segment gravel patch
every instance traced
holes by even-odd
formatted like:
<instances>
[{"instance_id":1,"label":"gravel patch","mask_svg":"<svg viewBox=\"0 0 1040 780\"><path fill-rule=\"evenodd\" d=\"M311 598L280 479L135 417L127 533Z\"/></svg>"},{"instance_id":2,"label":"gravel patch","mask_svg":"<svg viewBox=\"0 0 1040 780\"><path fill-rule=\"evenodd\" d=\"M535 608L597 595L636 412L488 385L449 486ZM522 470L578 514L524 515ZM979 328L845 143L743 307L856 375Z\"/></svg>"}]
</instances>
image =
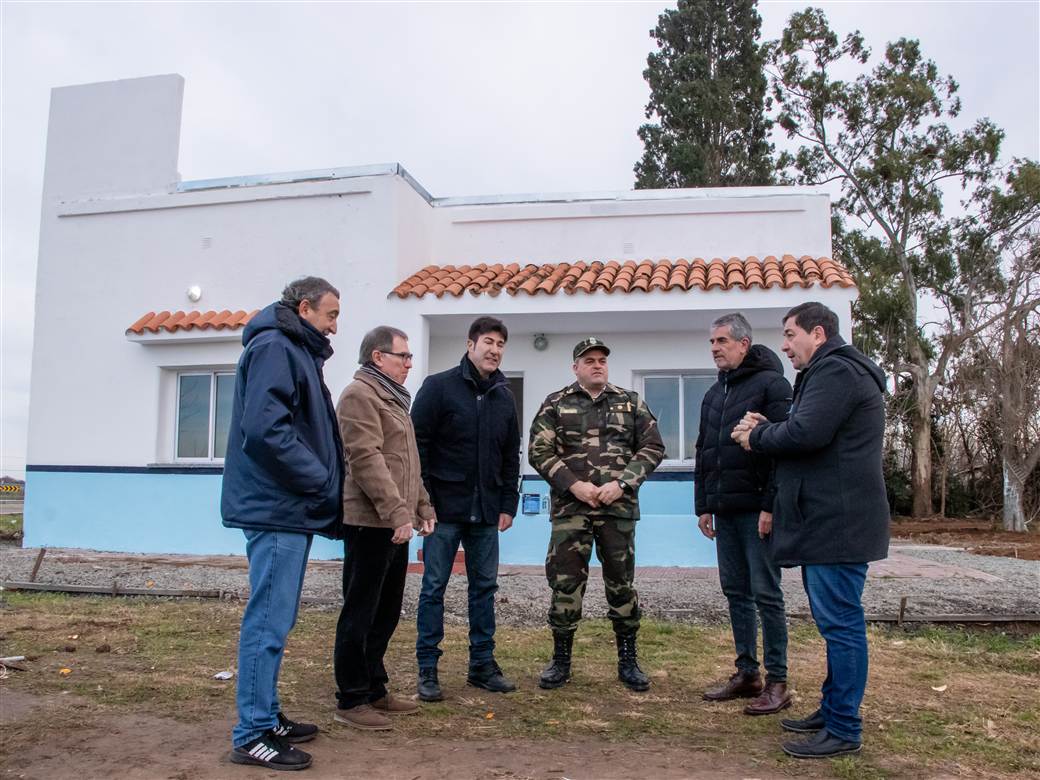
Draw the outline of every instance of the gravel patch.
<instances>
[{"instance_id":1,"label":"gravel patch","mask_svg":"<svg viewBox=\"0 0 1040 780\"><path fill-rule=\"evenodd\" d=\"M868 577L863 600L867 613L895 614L903 596L908 597L908 614L1020 614L1040 616L1040 562L971 554L960 550L915 544L893 547L893 553L950 567L939 576ZM231 556L208 557L98 553L84 550L56 549L48 551L36 579L41 583L168 589L220 590L230 598L243 595L249 589L245 557ZM637 569L636 583L645 615L696 623L726 623L729 614L714 570L671 568ZM504 567L500 575L497 614L500 625L544 626L549 592L542 572L536 567ZM341 563L334 561L311 561L304 584L304 597L333 601L340 599ZM27 581L38 550L3 544L0 548L0 581ZM446 593L446 621L466 623L466 577L453 576ZM784 570L783 585L788 613L809 613L798 570ZM607 612L601 576L594 569L585 598L585 616L602 618ZM408 574L403 612L405 618L414 619L422 575ZM966 569L992 576L983 580ZM336 609L335 603L321 608Z\"/></svg>"}]
</instances>

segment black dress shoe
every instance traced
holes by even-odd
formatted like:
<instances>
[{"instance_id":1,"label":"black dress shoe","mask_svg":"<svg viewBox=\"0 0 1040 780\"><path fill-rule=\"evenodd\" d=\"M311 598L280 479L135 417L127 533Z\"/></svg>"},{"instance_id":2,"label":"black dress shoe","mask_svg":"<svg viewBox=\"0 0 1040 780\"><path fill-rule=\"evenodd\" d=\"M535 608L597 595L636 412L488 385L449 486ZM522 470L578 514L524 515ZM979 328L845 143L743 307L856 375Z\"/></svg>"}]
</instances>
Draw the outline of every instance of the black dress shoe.
<instances>
[{"instance_id":1,"label":"black dress shoe","mask_svg":"<svg viewBox=\"0 0 1040 780\"><path fill-rule=\"evenodd\" d=\"M797 733L812 733L824 729L825 722L819 709L806 718L800 719L783 719L780 721L782 729L785 731Z\"/></svg>"},{"instance_id":2,"label":"black dress shoe","mask_svg":"<svg viewBox=\"0 0 1040 780\"><path fill-rule=\"evenodd\" d=\"M861 743L846 741L831 735L826 729L822 729L809 739L802 742L786 742L782 744L782 749L787 755L797 758L828 758L857 753L861 751Z\"/></svg>"},{"instance_id":3,"label":"black dress shoe","mask_svg":"<svg viewBox=\"0 0 1040 780\"><path fill-rule=\"evenodd\" d=\"M420 668L418 675L417 688L418 698L423 701L430 702L435 702L444 700L441 688L439 684L437 668L432 666L431 668Z\"/></svg>"},{"instance_id":4,"label":"black dress shoe","mask_svg":"<svg viewBox=\"0 0 1040 780\"><path fill-rule=\"evenodd\" d=\"M516 685L504 677L501 669L496 662L492 661L470 668L467 678L468 684L494 692L501 693L512 692L516 690Z\"/></svg>"}]
</instances>

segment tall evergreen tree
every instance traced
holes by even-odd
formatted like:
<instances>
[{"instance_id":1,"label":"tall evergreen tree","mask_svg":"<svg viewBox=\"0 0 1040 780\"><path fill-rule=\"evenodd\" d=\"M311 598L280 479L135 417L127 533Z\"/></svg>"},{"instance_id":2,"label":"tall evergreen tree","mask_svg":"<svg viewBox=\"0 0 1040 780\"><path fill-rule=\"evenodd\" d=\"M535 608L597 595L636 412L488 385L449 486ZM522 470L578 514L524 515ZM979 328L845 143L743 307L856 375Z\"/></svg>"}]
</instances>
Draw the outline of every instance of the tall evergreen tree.
<instances>
[{"instance_id":1,"label":"tall evergreen tree","mask_svg":"<svg viewBox=\"0 0 1040 780\"><path fill-rule=\"evenodd\" d=\"M771 184L773 179L772 145L767 141L770 125L764 113L767 84L763 70L764 54L759 42L761 21L756 9L756 0L679 0L677 9L664 11L650 35L657 41L658 51L649 54L644 75L652 91L646 110L647 118L658 122L643 125L638 132L645 149L642 159L635 165L636 188L663 188Z\"/></svg>"}]
</instances>

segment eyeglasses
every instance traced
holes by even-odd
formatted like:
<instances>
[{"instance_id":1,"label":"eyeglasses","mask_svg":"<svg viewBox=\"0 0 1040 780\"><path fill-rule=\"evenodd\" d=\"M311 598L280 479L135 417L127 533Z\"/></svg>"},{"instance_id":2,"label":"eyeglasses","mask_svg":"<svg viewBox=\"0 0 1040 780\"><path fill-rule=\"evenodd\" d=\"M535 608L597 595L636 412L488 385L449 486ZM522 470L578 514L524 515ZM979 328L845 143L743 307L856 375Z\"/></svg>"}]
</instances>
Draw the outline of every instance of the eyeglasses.
<instances>
[{"instance_id":1,"label":"eyeglasses","mask_svg":"<svg viewBox=\"0 0 1040 780\"><path fill-rule=\"evenodd\" d=\"M392 355L401 358L403 362L409 362L413 360L415 354L408 352L382 352L382 354L387 355Z\"/></svg>"}]
</instances>

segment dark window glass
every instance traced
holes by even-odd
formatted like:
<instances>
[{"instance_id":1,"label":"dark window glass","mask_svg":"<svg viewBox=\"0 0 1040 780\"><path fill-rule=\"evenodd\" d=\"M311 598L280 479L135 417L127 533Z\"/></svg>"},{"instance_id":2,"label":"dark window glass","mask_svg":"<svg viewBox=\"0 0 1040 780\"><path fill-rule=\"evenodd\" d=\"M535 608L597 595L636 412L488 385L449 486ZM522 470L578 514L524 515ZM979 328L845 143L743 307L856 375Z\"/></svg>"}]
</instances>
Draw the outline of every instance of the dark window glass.
<instances>
[{"instance_id":1,"label":"dark window glass","mask_svg":"<svg viewBox=\"0 0 1040 780\"><path fill-rule=\"evenodd\" d=\"M679 377L646 377L644 384L645 402L657 419L659 428L666 450L665 457L669 459L681 459L680 440L680 412Z\"/></svg>"},{"instance_id":2,"label":"dark window glass","mask_svg":"<svg viewBox=\"0 0 1040 780\"><path fill-rule=\"evenodd\" d=\"M699 434L700 412L703 399L707 391L715 381L714 377L704 376L686 376L682 377L683 385L684 423L684 459L691 459L695 458L695 443Z\"/></svg>"},{"instance_id":3,"label":"dark window glass","mask_svg":"<svg viewBox=\"0 0 1040 780\"><path fill-rule=\"evenodd\" d=\"M214 439L213 458L222 458L226 457L227 444L234 394L235 375L231 374L217 374L216 379L216 395L214 421Z\"/></svg>"},{"instance_id":4,"label":"dark window glass","mask_svg":"<svg viewBox=\"0 0 1040 780\"><path fill-rule=\"evenodd\" d=\"M211 375L183 375L179 377L178 398L177 441L177 458L209 458L210 385Z\"/></svg>"}]
</instances>

